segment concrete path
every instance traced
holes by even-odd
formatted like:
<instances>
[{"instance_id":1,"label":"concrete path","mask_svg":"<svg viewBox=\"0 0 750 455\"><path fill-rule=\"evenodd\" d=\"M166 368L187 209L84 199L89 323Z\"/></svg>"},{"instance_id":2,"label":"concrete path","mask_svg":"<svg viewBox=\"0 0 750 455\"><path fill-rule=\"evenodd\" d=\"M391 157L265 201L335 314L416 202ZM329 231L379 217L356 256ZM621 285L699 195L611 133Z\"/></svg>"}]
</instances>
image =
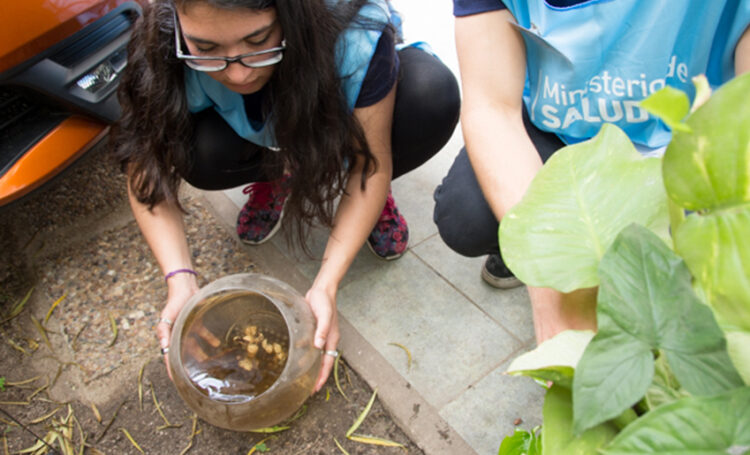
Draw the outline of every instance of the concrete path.
<instances>
[{"instance_id":1,"label":"concrete path","mask_svg":"<svg viewBox=\"0 0 750 455\"><path fill-rule=\"evenodd\" d=\"M440 238L432 221L433 193L462 145L460 126L451 140L439 154L419 169L395 181L392 188L395 200L410 226L409 252L397 261L387 262L377 259L365 246L345 278L338 297L342 334L340 346L345 360L379 391L379 397L414 440L429 454L496 454L503 437L512 433L519 419L526 430L541 423L542 389L527 378L510 377L503 374L512 358L535 346L530 309L525 288L501 291L486 285L479 277L484 258L463 258L447 248ZM458 75L454 44L452 2L445 0L393 0L394 5L402 12L406 41L427 41L441 59ZM317 272L318 262L288 249L282 235L268 243L252 249L251 253L261 266L305 293ZM204 193L224 222L234 226L237 212L246 199L239 188L228 192ZM315 232L311 246L314 257L320 258L328 233L320 230ZM392 343L401 344L410 351L413 361L409 369L405 350Z\"/></svg>"}]
</instances>

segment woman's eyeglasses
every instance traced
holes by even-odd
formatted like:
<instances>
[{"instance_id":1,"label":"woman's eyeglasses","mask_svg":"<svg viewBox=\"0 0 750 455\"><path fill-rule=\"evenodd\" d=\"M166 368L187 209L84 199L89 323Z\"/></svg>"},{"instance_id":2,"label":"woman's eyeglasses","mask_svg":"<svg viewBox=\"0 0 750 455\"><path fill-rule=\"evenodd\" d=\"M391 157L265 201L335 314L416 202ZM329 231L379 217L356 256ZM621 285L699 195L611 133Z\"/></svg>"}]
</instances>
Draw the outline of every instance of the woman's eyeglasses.
<instances>
[{"instance_id":1,"label":"woman's eyeglasses","mask_svg":"<svg viewBox=\"0 0 750 455\"><path fill-rule=\"evenodd\" d=\"M284 39L279 46L265 50L243 54L233 57L211 56L196 56L182 53L181 40L181 33L178 19L175 12L173 13L175 26L175 45L177 58L184 61L187 66L195 70L206 72L222 71L231 63L238 62L247 67L252 68L260 68L270 66L279 63L283 58L283 52L286 48L286 43Z\"/></svg>"}]
</instances>

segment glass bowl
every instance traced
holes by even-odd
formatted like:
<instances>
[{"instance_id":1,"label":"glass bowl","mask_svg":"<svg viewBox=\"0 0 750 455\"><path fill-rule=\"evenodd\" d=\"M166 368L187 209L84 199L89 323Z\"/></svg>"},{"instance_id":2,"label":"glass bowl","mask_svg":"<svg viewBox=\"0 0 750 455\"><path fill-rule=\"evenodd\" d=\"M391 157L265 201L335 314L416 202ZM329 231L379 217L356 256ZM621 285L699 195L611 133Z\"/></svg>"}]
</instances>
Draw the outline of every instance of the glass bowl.
<instances>
[{"instance_id":1,"label":"glass bowl","mask_svg":"<svg viewBox=\"0 0 750 455\"><path fill-rule=\"evenodd\" d=\"M292 416L311 394L320 368L321 352L312 345L316 319L302 295L282 281L255 272L227 276L211 282L190 298L179 314L173 326L168 361L173 380L181 397L198 416L212 425L238 431L246 431L273 426Z\"/></svg>"}]
</instances>

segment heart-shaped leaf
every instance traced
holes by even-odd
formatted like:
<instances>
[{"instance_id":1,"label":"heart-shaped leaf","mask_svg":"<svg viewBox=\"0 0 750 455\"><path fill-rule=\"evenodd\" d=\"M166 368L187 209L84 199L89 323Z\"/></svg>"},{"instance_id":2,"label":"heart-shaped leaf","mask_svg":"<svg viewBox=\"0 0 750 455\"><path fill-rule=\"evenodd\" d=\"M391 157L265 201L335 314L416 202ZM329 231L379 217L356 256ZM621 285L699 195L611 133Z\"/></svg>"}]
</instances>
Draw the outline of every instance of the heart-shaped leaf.
<instances>
[{"instance_id":1,"label":"heart-shaped leaf","mask_svg":"<svg viewBox=\"0 0 750 455\"><path fill-rule=\"evenodd\" d=\"M713 397L687 397L675 402L660 407L646 414L625 428L602 452L606 455L618 455L649 454L668 455L689 454L712 455L743 454L750 448L750 387L744 387Z\"/></svg>"},{"instance_id":2,"label":"heart-shaped leaf","mask_svg":"<svg viewBox=\"0 0 750 455\"><path fill-rule=\"evenodd\" d=\"M642 398L652 382L654 371L654 350L662 350L676 378L688 392L698 395L717 394L744 384L734 368L727 352L725 339L709 308L700 301L692 289L690 273L682 260L654 234L642 226L631 225L620 234L602 259L599 269L601 278L597 307L598 332L589 344L578 364L573 384L575 431L579 432L619 415Z\"/></svg>"},{"instance_id":3,"label":"heart-shaped leaf","mask_svg":"<svg viewBox=\"0 0 750 455\"><path fill-rule=\"evenodd\" d=\"M666 196L661 177L659 158L644 158L637 152L625 133L616 126L607 124L590 140L563 148L551 157L535 177L522 201L511 209L502 220L499 234L503 257L510 269L526 284L539 287L551 287L564 292L596 286L599 282L597 268L601 258L618 233L625 227L634 222L649 227L667 240L668 213Z\"/></svg>"},{"instance_id":4,"label":"heart-shaped leaf","mask_svg":"<svg viewBox=\"0 0 750 455\"><path fill-rule=\"evenodd\" d=\"M554 385L546 392L543 408L544 425L542 427L542 434L543 452L547 454L564 455L597 454L597 450L605 446L617 434L618 430L613 424L609 423L600 424L578 435L574 434L572 428L572 399L570 390L560 386Z\"/></svg>"},{"instance_id":5,"label":"heart-shaped leaf","mask_svg":"<svg viewBox=\"0 0 750 455\"><path fill-rule=\"evenodd\" d=\"M551 381L558 385L571 388L574 370L586 347L595 333L591 331L566 330L545 341L532 351L523 354L514 359L507 370L507 374L527 376L539 381Z\"/></svg>"}]
</instances>

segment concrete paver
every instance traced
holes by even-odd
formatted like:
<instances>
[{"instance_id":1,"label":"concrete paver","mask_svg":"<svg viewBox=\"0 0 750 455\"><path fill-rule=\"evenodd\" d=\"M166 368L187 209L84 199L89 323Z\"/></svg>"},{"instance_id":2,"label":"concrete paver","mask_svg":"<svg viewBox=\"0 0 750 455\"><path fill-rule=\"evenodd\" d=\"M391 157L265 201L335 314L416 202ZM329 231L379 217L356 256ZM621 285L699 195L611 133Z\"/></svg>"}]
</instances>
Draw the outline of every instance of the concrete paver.
<instances>
[{"instance_id":1,"label":"concrete paver","mask_svg":"<svg viewBox=\"0 0 750 455\"><path fill-rule=\"evenodd\" d=\"M525 429L540 424L543 390L531 380L504 375L508 365L515 356L534 347L534 333L527 293L524 288L499 291L481 282L480 273L484 258L464 258L453 252L442 242L432 221L433 191L447 171L462 144L460 126L451 140L439 154L423 166L395 181L392 188L394 197L410 228L409 251L397 261L387 262L375 258L366 247L360 252L341 286L338 297L342 329L341 349L345 357L371 385L381 390L380 397L419 445L428 453L459 453L495 454L504 436L510 434L520 417ZM403 15L406 41L426 41L458 77L458 68L453 35L452 1L444 0L393 0L393 4ZM289 249L281 235L255 251L267 260L265 267L304 291L316 274L327 236L326 230L315 229L310 243L313 259ZM239 188L211 196L217 205L221 205L226 222L232 224L237 211L246 199ZM413 357L413 365L407 368L405 351L389 343L398 343L408 347ZM451 439L451 444L439 444L435 438Z\"/></svg>"},{"instance_id":2,"label":"concrete paver","mask_svg":"<svg viewBox=\"0 0 750 455\"><path fill-rule=\"evenodd\" d=\"M514 377L503 374L509 364L503 364L462 394L461 398L453 401L441 409L440 414L452 427L468 441L477 453L491 455L497 454L502 437L514 433L515 422L519 421L522 428L530 429L541 424L541 412L544 390L531 379L523 377Z\"/></svg>"},{"instance_id":3,"label":"concrete paver","mask_svg":"<svg viewBox=\"0 0 750 455\"><path fill-rule=\"evenodd\" d=\"M379 269L371 276L345 286L339 293L339 310L382 355L431 403L439 409L460 395L465 386L481 379L519 347L519 342L463 297L445 281L439 279L429 267L412 254L407 254L396 262ZM411 351L414 361L411 369L407 371L403 352L390 346L391 342L401 343Z\"/></svg>"}]
</instances>

